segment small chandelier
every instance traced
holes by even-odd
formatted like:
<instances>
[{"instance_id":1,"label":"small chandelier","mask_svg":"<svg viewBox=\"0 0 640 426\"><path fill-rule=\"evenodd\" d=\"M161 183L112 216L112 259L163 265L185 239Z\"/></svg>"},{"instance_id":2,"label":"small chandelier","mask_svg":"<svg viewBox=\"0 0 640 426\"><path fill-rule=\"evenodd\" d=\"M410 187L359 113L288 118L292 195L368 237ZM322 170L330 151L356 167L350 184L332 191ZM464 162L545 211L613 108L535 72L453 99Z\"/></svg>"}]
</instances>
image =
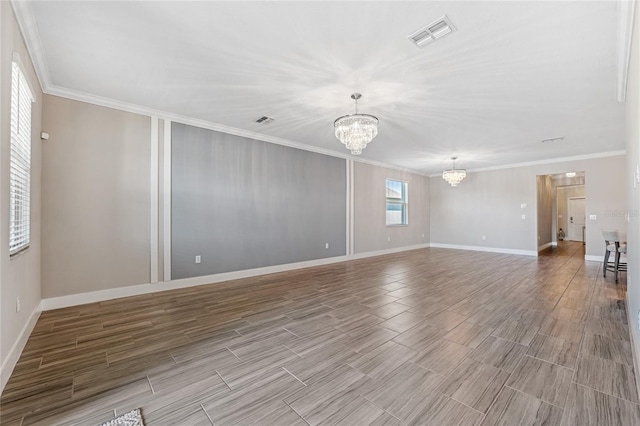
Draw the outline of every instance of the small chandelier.
<instances>
[{"instance_id":1,"label":"small chandelier","mask_svg":"<svg viewBox=\"0 0 640 426\"><path fill-rule=\"evenodd\" d=\"M334 125L336 137L350 150L352 155L360 155L362 151L373 138L375 138L378 132L378 118L371 115L358 113L358 100L363 95L355 93L350 96L355 102L355 114L345 115L335 120Z\"/></svg>"},{"instance_id":2,"label":"small chandelier","mask_svg":"<svg viewBox=\"0 0 640 426\"><path fill-rule=\"evenodd\" d=\"M453 168L449 170L444 170L442 175L444 180L448 182L452 187L456 187L466 176L466 169L455 169L455 161L458 157L452 157L453 163Z\"/></svg>"}]
</instances>

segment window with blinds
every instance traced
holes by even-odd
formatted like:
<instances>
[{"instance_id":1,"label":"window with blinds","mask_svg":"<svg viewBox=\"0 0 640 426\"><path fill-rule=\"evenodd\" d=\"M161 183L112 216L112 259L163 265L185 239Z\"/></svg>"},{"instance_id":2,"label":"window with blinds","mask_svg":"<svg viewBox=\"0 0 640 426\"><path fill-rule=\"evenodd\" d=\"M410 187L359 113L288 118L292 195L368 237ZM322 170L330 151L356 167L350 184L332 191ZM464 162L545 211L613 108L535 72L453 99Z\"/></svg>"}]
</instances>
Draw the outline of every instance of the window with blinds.
<instances>
[{"instance_id":1,"label":"window with blinds","mask_svg":"<svg viewBox=\"0 0 640 426\"><path fill-rule=\"evenodd\" d=\"M28 247L30 242L30 177L31 155L31 106L33 99L28 83L18 64L13 61L12 66L11 117L10 173L9 180L10 189L9 238L9 244L10 256Z\"/></svg>"}]
</instances>

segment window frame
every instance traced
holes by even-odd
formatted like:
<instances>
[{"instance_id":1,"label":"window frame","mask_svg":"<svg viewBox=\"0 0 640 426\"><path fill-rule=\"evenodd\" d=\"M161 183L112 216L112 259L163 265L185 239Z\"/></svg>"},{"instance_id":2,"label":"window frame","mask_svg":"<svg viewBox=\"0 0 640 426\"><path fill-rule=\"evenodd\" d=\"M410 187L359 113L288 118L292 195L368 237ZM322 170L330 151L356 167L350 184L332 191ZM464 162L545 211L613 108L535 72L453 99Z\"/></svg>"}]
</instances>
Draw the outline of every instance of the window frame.
<instances>
[{"instance_id":1,"label":"window frame","mask_svg":"<svg viewBox=\"0 0 640 426\"><path fill-rule=\"evenodd\" d=\"M19 58L14 54L11 71L10 130L9 181L9 253L10 257L20 254L30 247L31 239L31 175L32 153L32 105L34 101L33 92L29 81ZM26 115L26 119L22 117Z\"/></svg>"},{"instance_id":2,"label":"window frame","mask_svg":"<svg viewBox=\"0 0 640 426\"><path fill-rule=\"evenodd\" d=\"M408 182L386 177L385 182L385 223L387 227L391 227L408 226L409 223L408 218L408 206L409 202L408 197ZM389 211L389 204L399 206L402 213L401 223L389 223L388 213ZM399 183L402 189L400 198L388 197L389 182Z\"/></svg>"}]
</instances>

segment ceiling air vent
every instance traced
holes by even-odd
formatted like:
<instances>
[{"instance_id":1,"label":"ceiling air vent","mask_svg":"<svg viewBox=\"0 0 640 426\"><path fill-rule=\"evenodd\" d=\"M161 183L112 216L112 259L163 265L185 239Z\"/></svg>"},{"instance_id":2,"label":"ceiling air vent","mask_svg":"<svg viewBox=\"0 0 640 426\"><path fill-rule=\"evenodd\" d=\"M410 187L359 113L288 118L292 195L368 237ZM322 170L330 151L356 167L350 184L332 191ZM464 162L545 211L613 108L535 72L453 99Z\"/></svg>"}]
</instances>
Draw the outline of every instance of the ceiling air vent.
<instances>
[{"instance_id":1,"label":"ceiling air vent","mask_svg":"<svg viewBox=\"0 0 640 426\"><path fill-rule=\"evenodd\" d=\"M448 34L456 30L448 17L445 14L443 17L420 29L408 36L408 39L412 41L416 46L421 47L439 39Z\"/></svg>"},{"instance_id":2,"label":"ceiling air vent","mask_svg":"<svg viewBox=\"0 0 640 426\"><path fill-rule=\"evenodd\" d=\"M256 120L257 123L262 124L268 124L274 121L274 118L266 116L263 116Z\"/></svg>"}]
</instances>

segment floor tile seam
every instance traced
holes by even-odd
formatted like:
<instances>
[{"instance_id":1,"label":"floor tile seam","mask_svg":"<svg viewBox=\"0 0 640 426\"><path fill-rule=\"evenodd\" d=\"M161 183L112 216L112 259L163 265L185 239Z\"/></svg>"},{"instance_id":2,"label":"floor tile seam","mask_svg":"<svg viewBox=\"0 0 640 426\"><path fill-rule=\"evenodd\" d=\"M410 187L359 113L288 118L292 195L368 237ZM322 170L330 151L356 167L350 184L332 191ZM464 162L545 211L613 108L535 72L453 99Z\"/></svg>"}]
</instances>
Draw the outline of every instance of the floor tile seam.
<instances>
[{"instance_id":1,"label":"floor tile seam","mask_svg":"<svg viewBox=\"0 0 640 426\"><path fill-rule=\"evenodd\" d=\"M584 384L572 382L573 385L579 386L604 395L617 399L636 406L640 409L640 402L636 402L614 395L608 393L598 389L593 388Z\"/></svg>"},{"instance_id":2,"label":"floor tile seam","mask_svg":"<svg viewBox=\"0 0 640 426\"><path fill-rule=\"evenodd\" d=\"M215 425L209 414L206 410L202 402L198 405L200 405L200 407L209 421L210 421L211 425L211 426L215 426Z\"/></svg>"},{"instance_id":3,"label":"floor tile seam","mask_svg":"<svg viewBox=\"0 0 640 426\"><path fill-rule=\"evenodd\" d=\"M565 365L559 364L555 362L532 355L526 353L522 355L544 362L555 365L556 366L561 368L568 369L574 371L577 369L577 358L576 361L576 368L568 367Z\"/></svg>"},{"instance_id":4,"label":"floor tile seam","mask_svg":"<svg viewBox=\"0 0 640 426\"><path fill-rule=\"evenodd\" d=\"M361 393L359 393L359 396L384 412L388 414L402 423L404 421L395 415L384 408L380 406L370 399Z\"/></svg>"},{"instance_id":5,"label":"floor tile seam","mask_svg":"<svg viewBox=\"0 0 640 426\"><path fill-rule=\"evenodd\" d=\"M534 395L528 393L517 389L507 385L505 385L505 387L510 389L521 393L534 398L544 403L561 410L564 412L564 407L554 404ZM566 404L566 397L564 403Z\"/></svg>"},{"instance_id":6,"label":"floor tile seam","mask_svg":"<svg viewBox=\"0 0 640 426\"><path fill-rule=\"evenodd\" d=\"M582 338L580 342L576 367L572 376L571 383L579 385L576 381L580 361L583 356L584 344L586 334L587 330L587 324L591 316L591 308L593 305L593 299L595 291L595 285L594 288L591 292L591 296L590 298L585 320L585 327L583 331ZM598 267L597 271L595 275L595 280L596 284L599 275L602 269L602 262ZM568 398L568 393L565 399L565 405ZM583 386L590 389L593 388L587 386ZM608 394L603 392L601 393Z\"/></svg>"},{"instance_id":7,"label":"floor tile seam","mask_svg":"<svg viewBox=\"0 0 640 426\"><path fill-rule=\"evenodd\" d=\"M280 367L284 370L284 371L290 375L295 379L300 382L303 386L307 387L308 385L294 374L293 373L283 366Z\"/></svg>"},{"instance_id":8,"label":"floor tile seam","mask_svg":"<svg viewBox=\"0 0 640 426\"><path fill-rule=\"evenodd\" d=\"M626 362L603 357L596 354L585 353L584 355L588 356L592 358L596 358L602 360L616 363L624 366L633 368L635 369L633 362L630 364ZM613 340L622 342L626 342L625 340L611 339ZM605 336L599 336L602 337L607 337Z\"/></svg>"},{"instance_id":9,"label":"floor tile seam","mask_svg":"<svg viewBox=\"0 0 640 426\"><path fill-rule=\"evenodd\" d=\"M214 370L218 376L219 376L222 381L227 387L229 390L233 392L234 391L224 378L222 376L218 370L217 368L216 370Z\"/></svg>"},{"instance_id":10,"label":"floor tile seam","mask_svg":"<svg viewBox=\"0 0 640 426\"><path fill-rule=\"evenodd\" d=\"M575 377L572 377L571 385L572 384L573 384L581 386L601 393L609 396L629 402L638 405L640 405L640 403L636 402L611 394L600 389L597 389L582 383L577 382L575 381ZM633 389L634 393L632 394L636 395L635 389ZM623 365L625 364L620 364ZM577 373L577 368L576 371Z\"/></svg>"},{"instance_id":11,"label":"floor tile seam","mask_svg":"<svg viewBox=\"0 0 640 426\"><path fill-rule=\"evenodd\" d=\"M452 396L451 396L439 391L435 391L438 393L445 396L445 397L449 398L454 401L461 404L466 407L470 409L484 417L487 414L459 400ZM497 400L497 394L495 399L494 397L494 402L496 398ZM500 392L501 390L502 392L502 386L501 388ZM492 402L491 406L492 404L493 406L493 400ZM487 409L487 413L488 411L490 409Z\"/></svg>"},{"instance_id":12,"label":"floor tile seam","mask_svg":"<svg viewBox=\"0 0 640 426\"><path fill-rule=\"evenodd\" d=\"M156 392L155 391L152 384L148 374L144 377L146 377L148 384L152 393L152 395L155 395Z\"/></svg>"}]
</instances>

